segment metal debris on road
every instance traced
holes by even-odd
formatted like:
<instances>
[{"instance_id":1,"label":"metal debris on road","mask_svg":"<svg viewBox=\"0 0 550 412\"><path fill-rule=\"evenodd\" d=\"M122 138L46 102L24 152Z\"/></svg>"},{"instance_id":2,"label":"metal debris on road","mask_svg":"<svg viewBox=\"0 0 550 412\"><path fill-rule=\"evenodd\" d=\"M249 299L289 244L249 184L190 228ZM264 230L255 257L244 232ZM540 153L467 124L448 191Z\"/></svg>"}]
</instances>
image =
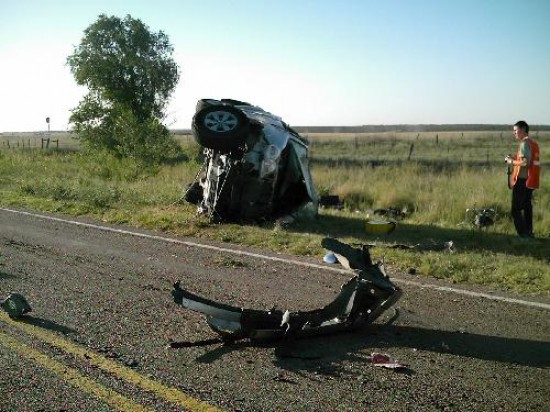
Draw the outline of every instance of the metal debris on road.
<instances>
[{"instance_id":1,"label":"metal debris on road","mask_svg":"<svg viewBox=\"0 0 550 412\"><path fill-rule=\"evenodd\" d=\"M11 293L0 305L8 314L10 318L14 319L18 319L23 315L27 313L32 311L31 307L25 298L21 294L15 293Z\"/></svg>"},{"instance_id":2,"label":"metal debris on road","mask_svg":"<svg viewBox=\"0 0 550 412\"><path fill-rule=\"evenodd\" d=\"M405 369L409 367L404 364L400 363L396 361L387 354L376 353L372 353L367 359L376 366L391 369Z\"/></svg>"},{"instance_id":3,"label":"metal debris on road","mask_svg":"<svg viewBox=\"0 0 550 412\"><path fill-rule=\"evenodd\" d=\"M324 238L321 245L333 253L342 266L355 275L342 286L340 292L334 300L322 308L317 310L292 312L277 310L266 311L241 308L210 300L192 293L182 288L179 281L174 284L172 295L175 302L183 307L204 314L209 326L226 341L249 339L256 341L295 337L310 336L335 332L357 328L374 322L381 314L395 303L401 295L401 290L391 282L384 268L383 262L372 263L368 247L355 248L331 238Z\"/></svg>"}]
</instances>

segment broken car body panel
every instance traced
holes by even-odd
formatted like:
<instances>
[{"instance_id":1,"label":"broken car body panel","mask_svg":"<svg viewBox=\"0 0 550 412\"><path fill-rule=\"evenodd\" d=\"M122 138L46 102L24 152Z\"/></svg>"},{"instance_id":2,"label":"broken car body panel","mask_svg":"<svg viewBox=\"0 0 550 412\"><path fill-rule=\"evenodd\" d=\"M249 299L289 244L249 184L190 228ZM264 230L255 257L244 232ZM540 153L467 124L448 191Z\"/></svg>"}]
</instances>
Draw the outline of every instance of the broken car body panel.
<instances>
[{"instance_id":1,"label":"broken car body panel","mask_svg":"<svg viewBox=\"0 0 550 412\"><path fill-rule=\"evenodd\" d=\"M180 282L175 282L172 294L175 302L188 309L201 313L206 316L208 325L226 340L248 339L255 340L271 340L291 336L295 337L317 335L351 329L374 322L382 313L399 299L402 291L389 280L382 263L373 264L367 248L355 249L334 239L325 238L322 245L333 252L344 267L356 275L342 286L340 292L332 302L319 310L291 312L278 310L266 311L240 308L206 299L183 289Z\"/></svg>"},{"instance_id":2,"label":"broken car body panel","mask_svg":"<svg viewBox=\"0 0 550 412\"><path fill-rule=\"evenodd\" d=\"M308 157L308 146L305 140L278 117L256 106L229 99L216 100L212 99L201 99L197 105L197 110L193 119L193 134L197 142L205 149L204 170L186 193L186 200L197 205L199 214L207 215L213 220L251 221L276 218L288 215L296 217L316 217L318 208L318 197L314 187L309 168Z\"/></svg>"}]
</instances>

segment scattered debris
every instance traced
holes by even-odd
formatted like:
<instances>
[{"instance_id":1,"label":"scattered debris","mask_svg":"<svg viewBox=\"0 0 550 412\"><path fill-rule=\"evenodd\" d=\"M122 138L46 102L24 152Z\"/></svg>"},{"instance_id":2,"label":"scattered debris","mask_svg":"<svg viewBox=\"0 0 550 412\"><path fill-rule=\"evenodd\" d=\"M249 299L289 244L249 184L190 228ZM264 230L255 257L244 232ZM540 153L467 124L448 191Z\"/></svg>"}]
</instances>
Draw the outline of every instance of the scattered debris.
<instances>
[{"instance_id":1,"label":"scattered debris","mask_svg":"<svg viewBox=\"0 0 550 412\"><path fill-rule=\"evenodd\" d=\"M319 197L319 205L320 207L329 208L334 208L338 210L340 210L344 208L344 204L339 197L340 196L334 195L323 195Z\"/></svg>"},{"instance_id":2,"label":"scattered debris","mask_svg":"<svg viewBox=\"0 0 550 412\"><path fill-rule=\"evenodd\" d=\"M355 275L341 287L341 291L333 301L321 309L301 312L294 312L275 310L266 311L240 308L216 302L194 294L182 288L179 281L174 284L172 295L175 302L183 307L204 314L210 327L226 341L233 341L241 339L249 339L255 341L279 339L285 337L298 337L318 335L351 329L370 324L397 301L401 295L401 290L390 281L382 262L374 264L371 259L368 247L355 248L331 238L324 238L321 245L326 249L332 251L343 267Z\"/></svg>"},{"instance_id":3,"label":"scattered debris","mask_svg":"<svg viewBox=\"0 0 550 412\"><path fill-rule=\"evenodd\" d=\"M338 263L338 260L335 254L331 252L329 252L323 257L323 261L326 263L333 264Z\"/></svg>"},{"instance_id":4,"label":"scattered debris","mask_svg":"<svg viewBox=\"0 0 550 412\"><path fill-rule=\"evenodd\" d=\"M391 369L407 369L408 365L403 364L396 361L386 354L376 353L372 353L367 359L376 366Z\"/></svg>"},{"instance_id":5,"label":"scattered debris","mask_svg":"<svg viewBox=\"0 0 550 412\"><path fill-rule=\"evenodd\" d=\"M493 208L466 208L465 221L462 223L467 223L471 225L480 229L485 228L494 224L496 220L497 214L496 210Z\"/></svg>"},{"instance_id":6,"label":"scattered debris","mask_svg":"<svg viewBox=\"0 0 550 412\"><path fill-rule=\"evenodd\" d=\"M10 318L14 319L18 319L23 315L32 311L31 307L25 298L21 294L15 293L11 293L0 305L8 314Z\"/></svg>"},{"instance_id":7,"label":"scattered debris","mask_svg":"<svg viewBox=\"0 0 550 412\"><path fill-rule=\"evenodd\" d=\"M400 220L408 216L409 215L408 208L404 207L405 208L388 207L390 208L379 208L372 211L373 214L387 218L396 220Z\"/></svg>"}]
</instances>

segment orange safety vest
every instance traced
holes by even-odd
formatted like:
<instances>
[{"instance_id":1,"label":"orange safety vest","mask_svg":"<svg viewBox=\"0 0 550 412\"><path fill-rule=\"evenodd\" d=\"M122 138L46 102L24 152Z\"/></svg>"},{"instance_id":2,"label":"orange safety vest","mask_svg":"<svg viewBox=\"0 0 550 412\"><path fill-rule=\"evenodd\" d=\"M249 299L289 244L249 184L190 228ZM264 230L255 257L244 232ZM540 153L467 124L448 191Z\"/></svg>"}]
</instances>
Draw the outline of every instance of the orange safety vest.
<instances>
[{"instance_id":1,"label":"orange safety vest","mask_svg":"<svg viewBox=\"0 0 550 412\"><path fill-rule=\"evenodd\" d=\"M526 141L530 145L531 157L530 161L527 166L527 174L526 187L532 189L536 189L539 187L540 173L540 158L539 147L537 143L533 140L527 138ZM513 170L511 177L511 185L514 186L517 180L521 166L517 165L514 165ZM519 147L516 156L516 161L521 161L521 151Z\"/></svg>"}]
</instances>

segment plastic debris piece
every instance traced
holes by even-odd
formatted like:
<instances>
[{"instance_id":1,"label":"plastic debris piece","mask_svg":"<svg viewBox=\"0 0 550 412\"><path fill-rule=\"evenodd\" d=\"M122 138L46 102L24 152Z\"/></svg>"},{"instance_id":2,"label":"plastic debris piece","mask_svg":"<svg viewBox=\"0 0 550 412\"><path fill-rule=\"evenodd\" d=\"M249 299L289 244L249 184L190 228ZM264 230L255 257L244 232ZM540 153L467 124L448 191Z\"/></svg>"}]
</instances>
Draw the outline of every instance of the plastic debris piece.
<instances>
[{"instance_id":1,"label":"plastic debris piece","mask_svg":"<svg viewBox=\"0 0 550 412\"><path fill-rule=\"evenodd\" d=\"M391 221L375 220L368 220L366 223L366 229L367 233L374 234L390 234L395 230L396 226L396 222Z\"/></svg>"},{"instance_id":2,"label":"plastic debris piece","mask_svg":"<svg viewBox=\"0 0 550 412\"><path fill-rule=\"evenodd\" d=\"M323 257L323 260L325 263L334 264L338 262L338 260L334 253L330 252Z\"/></svg>"},{"instance_id":3,"label":"plastic debris piece","mask_svg":"<svg viewBox=\"0 0 550 412\"><path fill-rule=\"evenodd\" d=\"M400 363L396 361L387 354L376 353L372 353L367 359L376 366L382 367L390 369L403 369L408 367L407 365Z\"/></svg>"}]
</instances>

